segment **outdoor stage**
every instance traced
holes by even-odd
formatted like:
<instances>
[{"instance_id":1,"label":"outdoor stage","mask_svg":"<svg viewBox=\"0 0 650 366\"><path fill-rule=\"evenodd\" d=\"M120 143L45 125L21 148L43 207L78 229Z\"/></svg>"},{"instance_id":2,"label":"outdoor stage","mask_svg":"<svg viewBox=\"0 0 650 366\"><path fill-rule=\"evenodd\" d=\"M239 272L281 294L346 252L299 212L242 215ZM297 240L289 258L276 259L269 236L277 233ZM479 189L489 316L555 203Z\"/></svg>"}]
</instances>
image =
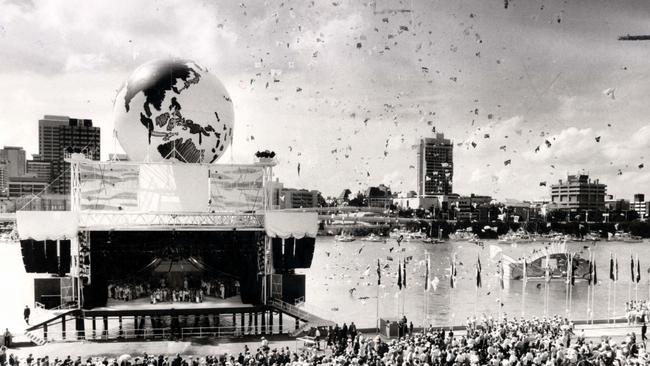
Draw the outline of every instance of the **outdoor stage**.
<instances>
[{"instance_id":1,"label":"outdoor stage","mask_svg":"<svg viewBox=\"0 0 650 366\"><path fill-rule=\"evenodd\" d=\"M63 310L48 320L31 326L25 331L36 344L54 340L97 340L142 338L147 339L201 336L295 333L304 323L323 324L323 320L292 305L305 299L305 275L295 274L294 270L311 267L318 224L317 213L273 210L271 182L273 161L262 161L252 164L185 164L166 162L101 162L89 160L79 154L73 154L66 160L71 166L71 211L48 212L21 211L16 214L25 269L29 273L46 273L58 275L51 282L35 285L35 303L43 308ZM203 290L205 294L215 295L210 289L221 288L227 299L210 298L202 303L165 302L151 305L148 297L129 302L109 300L112 284L120 284L128 294L135 285L156 288Z\"/></svg>"}]
</instances>

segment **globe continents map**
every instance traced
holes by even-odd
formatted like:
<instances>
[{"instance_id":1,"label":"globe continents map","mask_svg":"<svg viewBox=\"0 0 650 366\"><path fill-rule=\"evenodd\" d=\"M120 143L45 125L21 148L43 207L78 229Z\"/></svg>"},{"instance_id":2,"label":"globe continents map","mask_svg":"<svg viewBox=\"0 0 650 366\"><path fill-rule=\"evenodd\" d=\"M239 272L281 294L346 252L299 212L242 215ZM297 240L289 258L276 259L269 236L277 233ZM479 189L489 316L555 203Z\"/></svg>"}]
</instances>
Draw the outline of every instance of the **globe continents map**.
<instances>
[{"instance_id":1,"label":"globe continents map","mask_svg":"<svg viewBox=\"0 0 650 366\"><path fill-rule=\"evenodd\" d=\"M131 160L138 161L161 161L170 160L191 163L211 163L217 161L232 141L234 112L231 99L225 88L216 77L192 61L176 59L172 60L156 60L144 64L134 71L118 93L114 108L116 137Z\"/></svg>"}]
</instances>

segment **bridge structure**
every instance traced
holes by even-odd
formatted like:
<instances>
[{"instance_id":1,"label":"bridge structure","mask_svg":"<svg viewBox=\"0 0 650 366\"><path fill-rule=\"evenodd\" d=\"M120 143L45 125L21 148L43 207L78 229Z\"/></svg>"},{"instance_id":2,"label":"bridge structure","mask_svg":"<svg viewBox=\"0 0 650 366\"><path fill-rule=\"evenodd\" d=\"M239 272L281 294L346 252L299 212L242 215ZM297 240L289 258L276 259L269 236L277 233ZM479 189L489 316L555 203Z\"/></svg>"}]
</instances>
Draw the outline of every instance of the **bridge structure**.
<instances>
[{"instance_id":1,"label":"bridge structure","mask_svg":"<svg viewBox=\"0 0 650 366\"><path fill-rule=\"evenodd\" d=\"M533 252L521 259L515 259L507 255L502 254L502 259L501 257L504 279L507 280L516 280L521 279L523 275L524 261L526 262L528 273L532 264L542 259L550 259L553 257L566 257L569 253L567 249L566 240L561 241L556 241L551 243L544 248Z\"/></svg>"}]
</instances>

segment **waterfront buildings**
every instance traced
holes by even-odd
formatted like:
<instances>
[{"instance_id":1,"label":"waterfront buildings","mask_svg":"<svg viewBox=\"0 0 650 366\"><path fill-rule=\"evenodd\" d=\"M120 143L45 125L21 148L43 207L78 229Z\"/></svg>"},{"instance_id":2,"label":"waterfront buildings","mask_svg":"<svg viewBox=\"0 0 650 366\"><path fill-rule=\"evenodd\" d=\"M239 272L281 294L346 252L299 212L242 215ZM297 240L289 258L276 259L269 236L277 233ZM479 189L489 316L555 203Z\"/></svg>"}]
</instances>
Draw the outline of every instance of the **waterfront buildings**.
<instances>
[{"instance_id":1,"label":"waterfront buildings","mask_svg":"<svg viewBox=\"0 0 650 366\"><path fill-rule=\"evenodd\" d=\"M271 204L274 209L310 208L319 207L318 198L319 192L315 190L298 189L290 188L285 188L283 184L277 180L270 183L271 197Z\"/></svg>"},{"instance_id":2,"label":"waterfront buildings","mask_svg":"<svg viewBox=\"0 0 650 366\"><path fill-rule=\"evenodd\" d=\"M26 160L26 175L37 177L49 182L51 174L51 162L42 160L38 154L32 154L32 160Z\"/></svg>"},{"instance_id":3,"label":"waterfront buildings","mask_svg":"<svg viewBox=\"0 0 650 366\"><path fill-rule=\"evenodd\" d=\"M566 182L560 179L558 183L551 186L551 202L557 205L557 209L569 211L604 210L605 206L606 185L599 182L598 179L592 181L587 174L581 174L579 175L568 175Z\"/></svg>"},{"instance_id":4,"label":"waterfront buildings","mask_svg":"<svg viewBox=\"0 0 650 366\"><path fill-rule=\"evenodd\" d=\"M375 187L370 187L366 190L365 194L367 201L368 206L370 207L387 208L391 205L393 200L391 191L389 187L383 184L381 184Z\"/></svg>"},{"instance_id":5,"label":"waterfront buildings","mask_svg":"<svg viewBox=\"0 0 650 366\"><path fill-rule=\"evenodd\" d=\"M438 132L435 138L420 138L417 155L417 194L422 197L445 195L451 194L453 190L453 145L451 140L444 138L444 134Z\"/></svg>"},{"instance_id":6,"label":"waterfront buildings","mask_svg":"<svg viewBox=\"0 0 650 366\"><path fill-rule=\"evenodd\" d=\"M6 173L8 177L17 177L21 176L25 174L26 164L26 155L25 151L22 147L12 146L6 146L0 150L0 162L4 162L6 165Z\"/></svg>"},{"instance_id":7,"label":"waterfront buildings","mask_svg":"<svg viewBox=\"0 0 650 366\"><path fill-rule=\"evenodd\" d=\"M51 190L56 193L65 194L70 193L70 177L69 164L64 161L66 153L78 152L82 153L88 158L94 160L100 160L100 127L94 127L91 119L79 119L62 116L45 115L43 119L39 120L39 156L43 161L47 161L51 163L51 174L50 178Z\"/></svg>"},{"instance_id":8,"label":"waterfront buildings","mask_svg":"<svg viewBox=\"0 0 650 366\"><path fill-rule=\"evenodd\" d=\"M644 194L639 193L634 195L633 200L630 204L630 209L637 212L639 219L643 220L647 218L647 215L645 198Z\"/></svg>"}]
</instances>

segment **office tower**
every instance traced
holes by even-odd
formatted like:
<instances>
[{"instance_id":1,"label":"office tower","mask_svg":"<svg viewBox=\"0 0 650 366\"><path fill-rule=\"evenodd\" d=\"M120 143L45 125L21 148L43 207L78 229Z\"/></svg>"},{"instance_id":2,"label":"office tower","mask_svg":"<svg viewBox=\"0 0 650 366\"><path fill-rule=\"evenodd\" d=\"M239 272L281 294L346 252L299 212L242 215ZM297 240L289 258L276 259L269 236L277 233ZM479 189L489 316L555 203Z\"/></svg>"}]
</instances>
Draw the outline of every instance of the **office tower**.
<instances>
[{"instance_id":1,"label":"office tower","mask_svg":"<svg viewBox=\"0 0 650 366\"><path fill-rule=\"evenodd\" d=\"M551 186L551 202L557 204L558 209L571 211L584 210L603 210L605 207L606 185L598 182L600 180L591 181L588 175L568 175L566 182L560 179L558 183Z\"/></svg>"},{"instance_id":2,"label":"office tower","mask_svg":"<svg viewBox=\"0 0 650 366\"><path fill-rule=\"evenodd\" d=\"M418 194L420 197L437 195L448 195L452 193L453 173L453 144L449 139L445 139L443 133L437 133L435 138L422 138L419 143L417 156L418 162L417 166L418 170Z\"/></svg>"},{"instance_id":3,"label":"office tower","mask_svg":"<svg viewBox=\"0 0 650 366\"><path fill-rule=\"evenodd\" d=\"M25 151L22 147L10 146L6 146L0 150L0 162L4 162L6 165L6 173L8 177L19 177L25 174L26 164L26 155Z\"/></svg>"},{"instance_id":4,"label":"office tower","mask_svg":"<svg viewBox=\"0 0 650 366\"><path fill-rule=\"evenodd\" d=\"M69 164L64 161L65 157L71 153L83 153L88 158L94 160L100 160L100 128L92 126L92 119L79 119L62 116L45 115L43 119L39 120L39 153L41 160L51 162L50 190L55 193L66 194L70 193L70 177Z\"/></svg>"}]
</instances>

